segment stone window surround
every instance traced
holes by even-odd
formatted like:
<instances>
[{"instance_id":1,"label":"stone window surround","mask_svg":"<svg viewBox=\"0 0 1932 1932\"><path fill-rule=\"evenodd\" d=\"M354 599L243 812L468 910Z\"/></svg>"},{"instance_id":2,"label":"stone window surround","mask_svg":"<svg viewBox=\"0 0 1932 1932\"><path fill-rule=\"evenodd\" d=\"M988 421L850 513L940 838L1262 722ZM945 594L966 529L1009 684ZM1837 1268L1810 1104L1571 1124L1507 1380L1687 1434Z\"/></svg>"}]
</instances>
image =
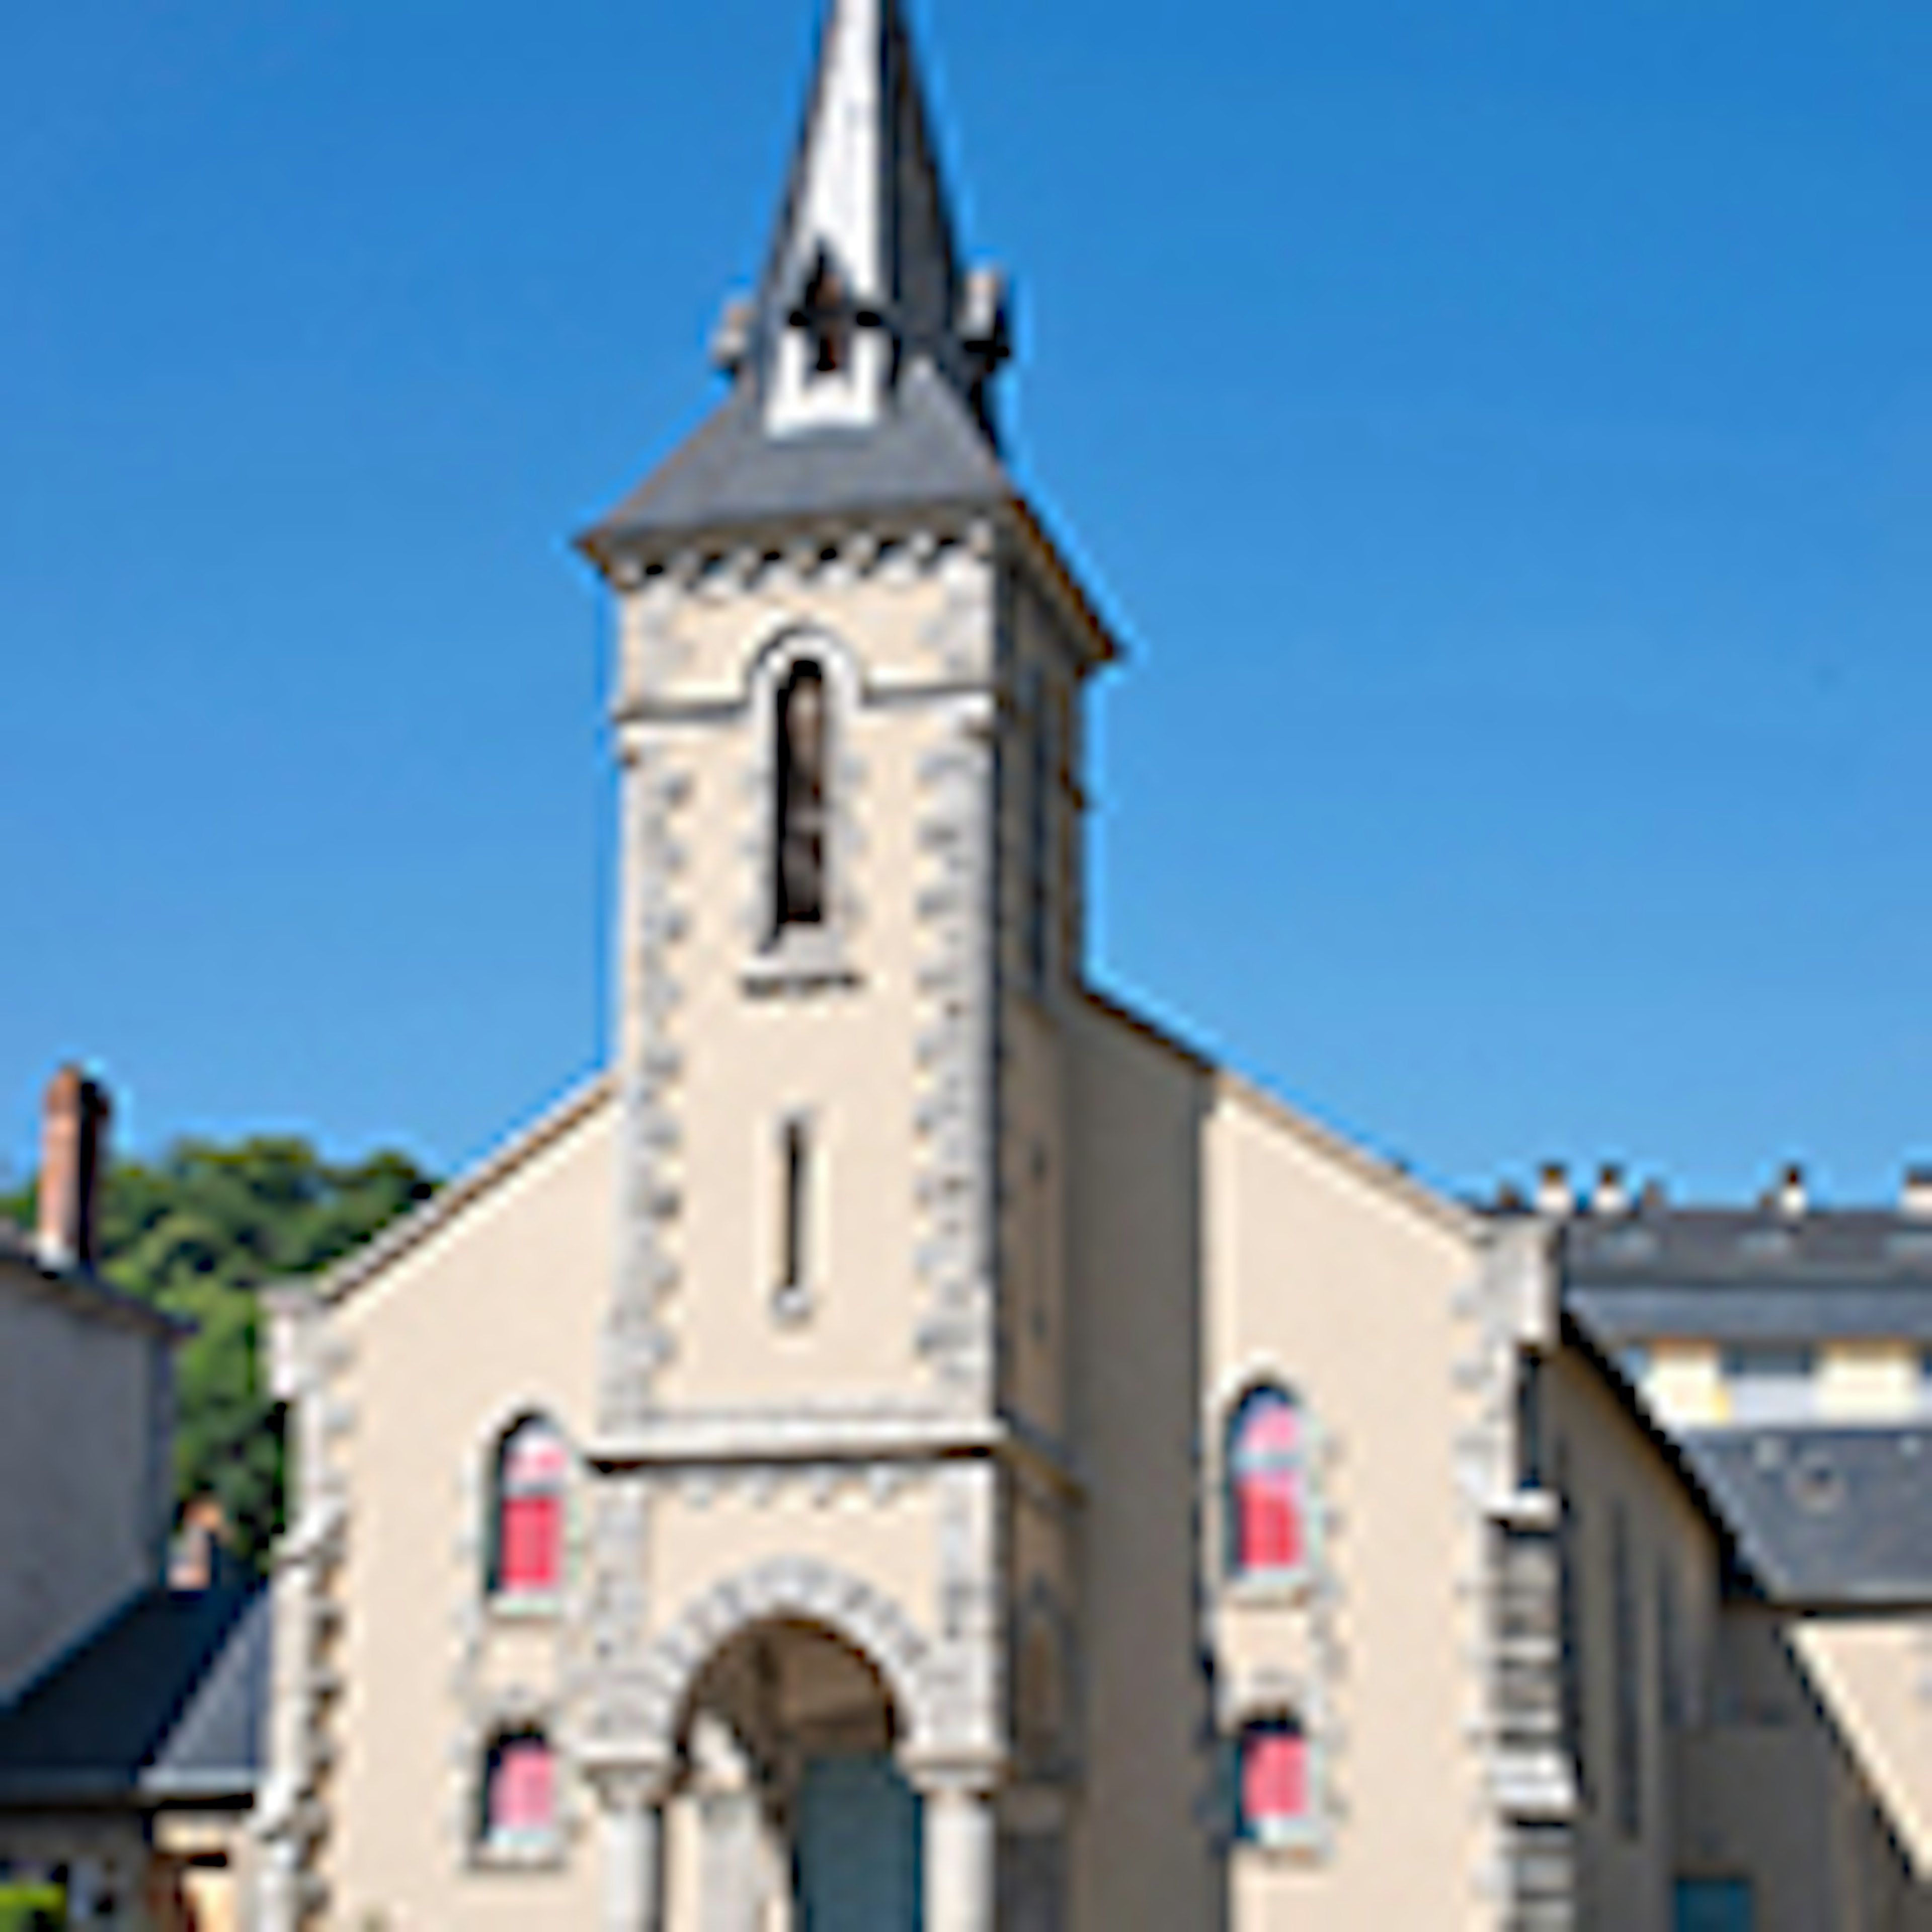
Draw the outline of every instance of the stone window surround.
<instances>
[{"instance_id":1,"label":"stone window surround","mask_svg":"<svg viewBox=\"0 0 1932 1932\"><path fill-rule=\"evenodd\" d=\"M754 866L752 889L744 913L745 937L752 950L740 974L745 991L754 995L796 994L856 987L861 980L848 957L861 910L852 881L861 842L854 802L862 773L850 748L854 722L868 700L862 668L854 653L836 633L814 620L787 615L776 620L754 644L744 702L752 722L754 748L746 788L753 815L743 845ZM790 672L808 662L822 673L826 700L826 886L824 920L816 926L775 927L772 907L778 814L776 809L780 701Z\"/></svg>"}]
</instances>

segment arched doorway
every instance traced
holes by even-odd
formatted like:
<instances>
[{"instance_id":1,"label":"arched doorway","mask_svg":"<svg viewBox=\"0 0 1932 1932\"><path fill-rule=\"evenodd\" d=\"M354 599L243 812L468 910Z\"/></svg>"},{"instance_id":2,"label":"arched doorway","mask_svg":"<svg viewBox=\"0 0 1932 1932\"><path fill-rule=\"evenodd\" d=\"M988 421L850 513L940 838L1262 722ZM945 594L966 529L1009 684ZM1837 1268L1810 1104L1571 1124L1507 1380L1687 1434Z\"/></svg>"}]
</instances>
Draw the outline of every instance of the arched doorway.
<instances>
[{"instance_id":1,"label":"arched doorway","mask_svg":"<svg viewBox=\"0 0 1932 1932\"><path fill-rule=\"evenodd\" d=\"M889 1688L873 1665L844 1639L812 1622L782 1618L760 1622L730 1638L700 1671L688 1698L680 1738L686 1770L672 1826L670 1932L922 1932L924 1920L921 1802L898 1765L902 1720Z\"/></svg>"}]
</instances>

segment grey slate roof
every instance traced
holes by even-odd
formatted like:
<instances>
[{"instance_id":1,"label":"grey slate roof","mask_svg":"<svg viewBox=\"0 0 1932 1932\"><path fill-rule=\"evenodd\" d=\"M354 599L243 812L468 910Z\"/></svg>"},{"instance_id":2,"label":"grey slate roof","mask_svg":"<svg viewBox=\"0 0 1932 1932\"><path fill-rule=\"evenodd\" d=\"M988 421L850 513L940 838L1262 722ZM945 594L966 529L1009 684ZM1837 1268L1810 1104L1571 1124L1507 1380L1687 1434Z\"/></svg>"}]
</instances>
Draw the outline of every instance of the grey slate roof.
<instances>
[{"instance_id":1,"label":"grey slate roof","mask_svg":"<svg viewBox=\"0 0 1932 1932\"><path fill-rule=\"evenodd\" d=\"M1011 501L1018 493L988 436L951 385L922 361L909 368L880 422L871 428L772 437L766 433L756 386L741 380L724 404L660 467L581 540L583 549L602 565L622 552L665 548L664 539L692 540L707 532L728 531L740 542L763 530L775 534L811 521L901 508L978 506Z\"/></svg>"},{"instance_id":2,"label":"grey slate roof","mask_svg":"<svg viewBox=\"0 0 1932 1932\"><path fill-rule=\"evenodd\" d=\"M155 1590L139 1594L0 1714L0 1806L149 1804L171 1799L246 1802L262 1772L269 1684L269 1614L266 1588L228 1586L192 1594Z\"/></svg>"},{"instance_id":3,"label":"grey slate roof","mask_svg":"<svg viewBox=\"0 0 1932 1932\"><path fill-rule=\"evenodd\" d=\"M1932 1341L1932 1222L1886 1211L1816 1209L1790 1217L1769 1208L1750 1210L1643 1206L1625 1215L1576 1216L1565 1225L1560 1244L1567 1302L1608 1345L1673 1336L1744 1342L1866 1336Z\"/></svg>"},{"instance_id":4,"label":"grey slate roof","mask_svg":"<svg viewBox=\"0 0 1932 1932\"><path fill-rule=\"evenodd\" d=\"M10 1288L47 1295L84 1314L138 1328L170 1340L180 1340L194 1334L196 1325L190 1320L172 1315L116 1287L90 1269L76 1266L51 1266L40 1258L29 1234L9 1221L0 1218L0 1291Z\"/></svg>"},{"instance_id":5,"label":"grey slate roof","mask_svg":"<svg viewBox=\"0 0 1932 1932\"><path fill-rule=\"evenodd\" d=\"M1932 1605L1932 1428L1838 1429L1808 1427L1693 1432L1682 1438L1686 1457L1733 1527L1755 1580L1772 1600L1796 1607L1850 1609Z\"/></svg>"}]
</instances>

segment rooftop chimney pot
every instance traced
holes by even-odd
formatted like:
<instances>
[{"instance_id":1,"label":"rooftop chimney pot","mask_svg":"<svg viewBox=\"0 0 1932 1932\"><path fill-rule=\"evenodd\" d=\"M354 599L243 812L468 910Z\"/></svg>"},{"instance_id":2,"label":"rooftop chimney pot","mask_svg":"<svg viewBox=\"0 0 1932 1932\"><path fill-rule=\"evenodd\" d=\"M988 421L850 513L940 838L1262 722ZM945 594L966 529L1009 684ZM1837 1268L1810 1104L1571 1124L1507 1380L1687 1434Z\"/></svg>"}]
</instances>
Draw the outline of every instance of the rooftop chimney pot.
<instances>
[{"instance_id":1,"label":"rooftop chimney pot","mask_svg":"<svg viewBox=\"0 0 1932 1932\"><path fill-rule=\"evenodd\" d=\"M1810 1210L1810 1198L1808 1178L1802 1166L1792 1162L1784 1168L1770 1198L1770 1204L1784 1217L1794 1220L1803 1218Z\"/></svg>"},{"instance_id":2,"label":"rooftop chimney pot","mask_svg":"<svg viewBox=\"0 0 1932 1932\"><path fill-rule=\"evenodd\" d=\"M1630 1211L1630 1198L1623 1167L1614 1162L1603 1165L1592 1202L1593 1210L1600 1216L1619 1216Z\"/></svg>"},{"instance_id":3,"label":"rooftop chimney pot","mask_svg":"<svg viewBox=\"0 0 1932 1932\"><path fill-rule=\"evenodd\" d=\"M71 1064L61 1068L50 1083L44 1099L36 1246L42 1262L51 1268L92 1269L97 1259L98 1193L106 1166L111 1104L105 1088Z\"/></svg>"}]
</instances>

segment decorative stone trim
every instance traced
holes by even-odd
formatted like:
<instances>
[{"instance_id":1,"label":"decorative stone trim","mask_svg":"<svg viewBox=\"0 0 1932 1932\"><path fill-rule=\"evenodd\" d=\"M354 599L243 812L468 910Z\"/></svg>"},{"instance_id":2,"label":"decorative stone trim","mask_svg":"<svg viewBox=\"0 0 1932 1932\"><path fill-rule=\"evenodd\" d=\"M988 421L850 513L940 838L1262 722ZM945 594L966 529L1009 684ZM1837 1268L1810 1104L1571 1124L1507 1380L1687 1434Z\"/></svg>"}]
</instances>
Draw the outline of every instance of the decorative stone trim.
<instances>
[{"instance_id":1,"label":"decorative stone trim","mask_svg":"<svg viewBox=\"0 0 1932 1932\"><path fill-rule=\"evenodd\" d=\"M588 1590L574 1603L569 1627L572 1654L566 1694L583 1757L607 1762L654 1756L648 1746L652 1706L648 1660L650 1603L649 1565L652 1491L649 1478L628 1472L604 1475L593 1486L592 1574Z\"/></svg>"},{"instance_id":2,"label":"decorative stone trim","mask_svg":"<svg viewBox=\"0 0 1932 1932\"><path fill-rule=\"evenodd\" d=\"M860 932L863 904L854 881L865 844L857 801L866 772L853 746L855 724L867 697L859 662L843 641L824 628L788 618L779 620L754 652L746 686L751 757L742 783L748 819L740 844L749 876L740 912L741 932L749 954L742 977L748 990L764 994L803 994L858 983L846 955ZM828 746L827 917L820 928L775 932L772 920L778 698L790 670L802 661L819 665L825 682Z\"/></svg>"},{"instance_id":3,"label":"decorative stone trim","mask_svg":"<svg viewBox=\"0 0 1932 1932\"><path fill-rule=\"evenodd\" d=\"M794 1619L818 1624L851 1644L879 1671L898 1706L910 1743L921 1747L947 1736L944 1694L932 1648L901 1609L866 1580L814 1559L789 1557L770 1562L717 1583L685 1609L651 1646L644 1664L634 1738L644 1757L669 1762L676 1756L678 1729L698 1678L716 1654L739 1634L772 1620Z\"/></svg>"},{"instance_id":4,"label":"decorative stone trim","mask_svg":"<svg viewBox=\"0 0 1932 1932\"><path fill-rule=\"evenodd\" d=\"M686 857L674 833L674 819L691 802L691 780L660 746L636 739L626 745L624 777L626 834L620 940L622 1111L617 1283L601 1347L599 1414L604 1428L631 1426L651 1412L656 1375L669 1354L672 1340L658 1311L679 1279L670 1242L682 1204L674 1177L682 1138L673 1103L682 1062L670 1028L681 992L670 970L672 954L688 933L689 916L676 896Z\"/></svg>"},{"instance_id":5,"label":"decorative stone trim","mask_svg":"<svg viewBox=\"0 0 1932 1932\"><path fill-rule=\"evenodd\" d=\"M917 972L922 1016L917 1048L922 1082L913 1126L920 1154L915 1185L921 1237L914 1264L929 1288L928 1311L916 1339L948 1400L961 1406L985 1409L993 1400L995 1354L994 1220L995 995L992 949L995 712L990 693L947 704L939 743L921 760L918 776L922 802L916 836L924 868L916 909L926 940Z\"/></svg>"},{"instance_id":6,"label":"decorative stone trim","mask_svg":"<svg viewBox=\"0 0 1932 1932\"><path fill-rule=\"evenodd\" d=\"M346 1553L350 1526L349 1489L340 1456L354 1417L335 1394L335 1383L350 1364L350 1352L330 1335L327 1304L308 1286L288 1285L269 1291L270 1348L275 1390L291 1406L292 1525L274 1551L271 1580L274 1666L266 1778L248 1824L259 1850L261 1880L257 1906L262 1932L298 1932L327 1910L331 1891L314 1862L327 1832L326 1776L337 1754L332 1726L341 1686L328 1662L328 1648L338 1640L345 1618L332 1586Z\"/></svg>"},{"instance_id":7,"label":"decorative stone trim","mask_svg":"<svg viewBox=\"0 0 1932 1932\"><path fill-rule=\"evenodd\" d=\"M1522 1416L1516 1393L1533 1357L1556 1342L1556 1294L1546 1226L1529 1220L1492 1230L1478 1273L1451 1304L1462 1345L1452 1372L1459 1414L1456 1474L1462 1554L1456 1576L1466 1653L1472 1660L1472 1707L1467 1726L1477 1788L1490 1820L1490 1850L1477 1870L1478 1889L1492 1907L1499 1897L1505 1924L1558 1932L1575 1922L1574 1821L1578 1798L1564 1742L1560 1614L1562 1514L1557 1498L1520 1484L1529 1461L1518 1438Z\"/></svg>"},{"instance_id":8,"label":"decorative stone trim","mask_svg":"<svg viewBox=\"0 0 1932 1932\"><path fill-rule=\"evenodd\" d=\"M588 1458L600 1468L730 1469L823 1463L879 1465L932 1463L964 1455L996 1456L1037 1484L1057 1503L1077 1501L1084 1492L1084 1480L1063 1444L1012 1417L965 1415L932 1404L884 1398L872 1402L798 1404L784 1412L759 1409L694 1410L656 1415L638 1430L602 1437L589 1446Z\"/></svg>"},{"instance_id":9,"label":"decorative stone trim","mask_svg":"<svg viewBox=\"0 0 1932 1932\"><path fill-rule=\"evenodd\" d=\"M451 1750L452 1802L448 1824L460 1864L471 1870L548 1872L562 1869L568 1862L570 1845L589 1825L587 1794L578 1780L567 1738L560 1733L556 1701L552 1694L519 1686L491 1692L479 1700L469 1712ZM559 1807L554 1829L541 1839L514 1844L492 1844L483 1835L484 1781L490 1748L501 1737L525 1732L542 1738L554 1754Z\"/></svg>"},{"instance_id":10,"label":"decorative stone trim","mask_svg":"<svg viewBox=\"0 0 1932 1932\"><path fill-rule=\"evenodd\" d=\"M1000 1471L990 1460L955 1462L940 1471L937 1528L938 1540L938 1679L942 1697L937 1736L950 1750L1004 1765L1007 1754L1006 1613L1000 1540Z\"/></svg>"},{"instance_id":11,"label":"decorative stone trim","mask_svg":"<svg viewBox=\"0 0 1932 1932\"><path fill-rule=\"evenodd\" d=\"M1255 1354L1218 1379L1204 1413L1199 1460L1208 1484L1202 1513L1207 1574L1218 1580L1212 1600L1219 1610L1256 1610L1277 1622L1284 1654L1295 1662L1272 1664L1242 1677L1222 1673L1216 1681L1220 1786L1212 1807L1226 1842L1254 1856L1324 1859L1334 1852L1336 1822L1342 1813L1346 1732L1336 1700L1342 1676L1339 1615L1342 1588L1333 1552L1336 1448L1305 1393L1274 1357ZM1304 1515L1304 1559L1291 1571L1230 1574L1228 1442L1234 1417L1251 1394L1264 1388L1280 1390L1294 1401L1301 1432L1301 1494ZM1292 1718L1302 1732L1308 1750L1310 1801L1306 1817L1266 1840L1239 1839L1236 1777L1240 1737L1248 1724L1274 1717Z\"/></svg>"},{"instance_id":12,"label":"decorative stone trim","mask_svg":"<svg viewBox=\"0 0 1932 1932\"><path fill-rule=\"evenodd\" d=\"M477 1737L501 1712L499 1694L490 1688L488 1669L492 1634L510 1627L551 1632L560 1654L574 1618L585 1565L583 1460L553 1406L531 1396L497 1405L476 1431L455 1481L460 1528L456 1539L458 1587L451 1613L455 1648L449 1686L456 1714L451 1758L469 1777ZM558 1590L539 1596L506 1594L491 1589L488 1562L496 1504L496 1474L504 1442L515 1427L530 1420L541 1420L570 1454L570 1476L565 1492L564 1580ZM530 1706L550 1732L554 1706L550 1694ZM469 1853L476 1852L472 1832L461 1840ZM509 1862L521 1864L532 1862L519 1852ZM561 1654L552 1666L562 1677Z\"/></svg>"}]
</instances>

